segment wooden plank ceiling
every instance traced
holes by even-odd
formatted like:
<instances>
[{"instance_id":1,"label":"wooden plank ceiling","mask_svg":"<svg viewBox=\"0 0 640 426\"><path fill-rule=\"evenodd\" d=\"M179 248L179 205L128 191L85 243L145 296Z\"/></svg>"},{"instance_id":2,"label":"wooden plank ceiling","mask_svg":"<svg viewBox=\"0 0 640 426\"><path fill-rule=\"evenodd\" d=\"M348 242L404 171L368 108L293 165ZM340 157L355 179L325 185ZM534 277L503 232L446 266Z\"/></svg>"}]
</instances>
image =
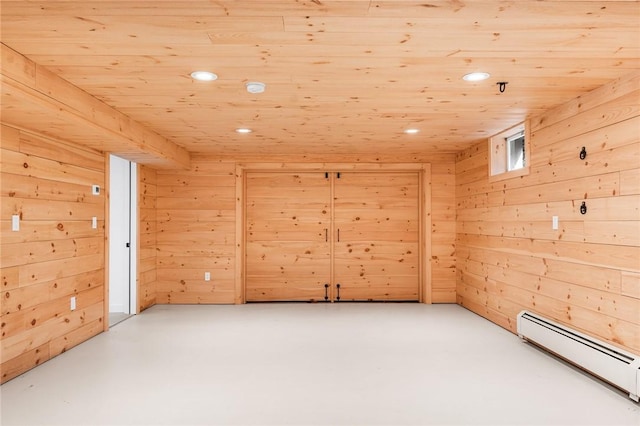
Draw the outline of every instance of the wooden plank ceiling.
<instances>
[{"instance_id":1,"label":"wooden plank ceiling","mask_svg":"<svg viewBox=\"0 0 640 426\"><path fill-rule=\"evenodd\" d=\"M454 152L640 67L639 3L635 1L494 1L428 0L414 1L334 0L252 0L224 1L202 0L86 0L2 1L2 42L188 151L228 156L279 154L306 155L349 155L372 152L391 158L441 152ZM192 81L189 74L195 70L211 70L220 78L210 83ZM480 83L465 83L461 76L474 70L491 73L490 79ZM248 81L265 82L266 93L250 94L244 88ZM234 132L238 127L250 127L254 133L242 135ZM508 81L505 92L500 94L496 82ZM421 129L415 136L402 133L407 128Z\"/></svg>"}]
</instances>

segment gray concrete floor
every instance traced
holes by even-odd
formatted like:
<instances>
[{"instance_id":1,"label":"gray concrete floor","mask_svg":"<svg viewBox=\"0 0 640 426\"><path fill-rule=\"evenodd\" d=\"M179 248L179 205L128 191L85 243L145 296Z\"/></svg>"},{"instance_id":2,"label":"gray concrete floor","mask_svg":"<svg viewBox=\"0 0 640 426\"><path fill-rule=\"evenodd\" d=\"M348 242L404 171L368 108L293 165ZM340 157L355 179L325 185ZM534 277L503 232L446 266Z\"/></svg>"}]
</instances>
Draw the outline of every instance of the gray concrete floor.
<instances>
[{"instance_id":1,"label":"gray concrete floor","mask_svg":"<svg viewBox=\"0 0 640 426\"><path fill-rule=\"evenodd\" d=\"M109 327L112 327L127 319L129 319L132 315L124 313L118 312L110 312L109 315Z\"/></svg>"},{"instance_id":2,"label":"gray concrete floor","mask_svg":"<svg viewBox=\"0 0 640 426\"><path fill-rule=\"evenodd\" d=\"M386 304L255 304L235 306L168 306L158 305L1 386L1 425L441 425L640 425L640 406L618 391L521 341L514 335L456 305Z\"/></svg>"}]
</instances>

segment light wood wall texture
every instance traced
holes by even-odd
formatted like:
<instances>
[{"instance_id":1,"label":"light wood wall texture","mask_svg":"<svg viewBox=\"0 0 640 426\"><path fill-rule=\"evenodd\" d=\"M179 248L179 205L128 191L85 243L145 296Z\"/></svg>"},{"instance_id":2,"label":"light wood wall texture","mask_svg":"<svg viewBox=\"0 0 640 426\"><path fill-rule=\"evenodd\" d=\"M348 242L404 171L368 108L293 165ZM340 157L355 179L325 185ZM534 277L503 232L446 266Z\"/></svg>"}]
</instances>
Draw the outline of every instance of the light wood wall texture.
<instances>
[{"instance_id":1,"label":"light wood wall texture","mask_svg":"<svg viewBox=\"0 0 640 426\"><path fill-rule=\"evenodd\" d=\"M152 306L156 303L156 291L157 271L156 267L157 257L157 221L156 208L157 186L157 173L155 169L140 165L138 168L138 182L139 236L138 241L139 245L138 250L139 255L138 262L138 309L142 311Z\"/></svg>"},{"instance_id":2,"label":"light wood wall texture","mask_svg":"<svg viewBox=\"0 0 640 426\"><path fill-rule=\"evenodd\" d=\"M92 195L92 183L105 187L105 157L103 153L23 131L3 124L1 131L1 239L0 252L2 278L1 311L1 382L6 381L103 331L104 326L105 200L104 192L98 196ZM20 215L20 230L16 232L11 230L11 215ZM77 299L77 308L71 312L69 299L74 295ZM92 229L92 217L98 217L98 229Z\"/></svg>"},{"instance_id":3,"label":"light wood wall texture","mask_svg":"<svg viewBox=\"0 0 640 426\"><path fill-rule=\"evenodd\" d=\"M456 165L457 242L457 296L459 304L514 332L517 313L525 308L640 355L640 74L636 73L606 85L531 120L531 168L528 176L491 183L487 177L487 143L481 143L458 154ZM553 215L559 216L559 230L552 230ZM588 154L585 160L579 160L579 152L584 145ZM579 206L585 201L588 213L581 215Z\"/></svg>"},{"instance_id":4,"label":"light wood wall texture","mask_svg":"<svg viewBox=\"0 0 640 426\"><path fill-rule=\"evenodd\" d=\"M193 155L191 170L157 171L157 289L156 302L163 304L189 304L234 303L235 277L235 163L224 163L205 156ZM204 281L205 272L211 272L211 281Z\"/></svg>"},{"instance_id":5,"label":"light wood wall texture","mask_svg":"<svg viewBox=\"0 0 640 426\"><path fill-rule=\"evenodd\" d=\"M454 303L456 299L456 249L455 242L456 238L455 173L455 162L445 157L431 162L431 220L431 257L432 303Z\"/></svg>"},{"instance_id":6,"label":"light wood wall texture","mask_svg":"<svg viewBox=\"0 0 640 426\"><path fill-rule=\"evenodd\" d=\"M205 154L193 154L191 170L157 170L157 289L156 302L163 304L177 304L234 303L235 279L236 179L235 174L236 162ZM452 153L425 158L419 158L417 162L427 162L432 164L432 276L432 302L437 303L455 303L455 188L453 182L455 178L455 157ZM278 162L300 163L300 157L277 156L269 159ZM303 159L310 162L331 162L331 158L314 157ZM344 158L345 162L366 162L367 157ZM264 158L242 158L241 163L262 162ZM211 281L204 281L204 272L211 272Z\"/></svg>"}]
</instances>

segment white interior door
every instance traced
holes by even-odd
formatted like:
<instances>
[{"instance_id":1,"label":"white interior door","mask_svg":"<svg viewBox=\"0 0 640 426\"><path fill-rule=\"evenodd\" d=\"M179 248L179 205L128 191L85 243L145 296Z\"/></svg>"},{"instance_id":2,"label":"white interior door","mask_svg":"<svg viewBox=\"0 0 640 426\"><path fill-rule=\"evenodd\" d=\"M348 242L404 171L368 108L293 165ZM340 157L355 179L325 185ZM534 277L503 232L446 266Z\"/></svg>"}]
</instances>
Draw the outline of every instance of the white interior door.
<instances>
[{"instance_id":1,"label":"white interior door","mask_svg":"<svg viewBox=\"0 0 640 426\"><path fill-rule=\"evenodd\" d=\"M136 297L136 264L137 206L136 202L137 186L136 164L111 154L110 159L109 240L109 312L115 313L136 314Z\"/></svg>"}]
</instances>

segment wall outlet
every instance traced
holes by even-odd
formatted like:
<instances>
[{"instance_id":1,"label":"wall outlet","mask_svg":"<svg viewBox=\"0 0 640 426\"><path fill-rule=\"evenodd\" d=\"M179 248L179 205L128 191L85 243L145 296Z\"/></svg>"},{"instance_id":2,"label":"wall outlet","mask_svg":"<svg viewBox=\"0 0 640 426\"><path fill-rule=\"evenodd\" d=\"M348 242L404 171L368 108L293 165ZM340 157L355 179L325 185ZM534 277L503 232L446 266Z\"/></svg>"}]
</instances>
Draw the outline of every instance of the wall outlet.
<instances>
[{"instance_id":1,"label":"wall outlet","mask_svg":"<svg viewBox=\"0 0 640 426\"><path fill-rule=\"evenodd\" d=\"M204 276L204 280L206 281L210 281L211 280L211 276L210 272L205 272Z\"/></svg>"},{"instance_id":2,"label":"wall outlet","mask_svg":"<svg viewBox=\"0 0 640 426\"><path fill-rule=\"evenodd\" d=\"M98 185L92 185L92 194L95 195L100 195L100 186Z\"/></svg>"},{"instance_id":3,"label":"wall outlet","mask_svg":"<svg viewBox=\"0 0 640 426\"><path fill-rule=\"evenodd\" d=\"M97 229L97 217L92 217L92 227L93 229Z\"/></svg>"},{"instance_id":4,"label":"wall outlet","mask_svg":"<svg viewBox=\"0 0 640 426\"><path fill-rule=\"evenodd\" d=\"M558 216L552 216L552 229L554 230L558 230L559 226L559 221Z\"/></svg>"},{"instance_id":5,"label":"wall outlet","mask_svg":"<svg viewBox=\"0 0 640 426\"><path fill-rule=\"evenodd\" d=\"M73 295L70 299L70 307L71 311L74 311L76 308L76 297L74 296Z\"/></svg>"},{"instance_id":6,"label":"wall outlet","mask_svg":"<svg viewBox=\"0 0 640 426\"><path fill-rule=\"evenodd\" d=\"M18 215L12 215L12 231L19 231L20 229L20 216Z\"/></svg>"}]
</instances>

